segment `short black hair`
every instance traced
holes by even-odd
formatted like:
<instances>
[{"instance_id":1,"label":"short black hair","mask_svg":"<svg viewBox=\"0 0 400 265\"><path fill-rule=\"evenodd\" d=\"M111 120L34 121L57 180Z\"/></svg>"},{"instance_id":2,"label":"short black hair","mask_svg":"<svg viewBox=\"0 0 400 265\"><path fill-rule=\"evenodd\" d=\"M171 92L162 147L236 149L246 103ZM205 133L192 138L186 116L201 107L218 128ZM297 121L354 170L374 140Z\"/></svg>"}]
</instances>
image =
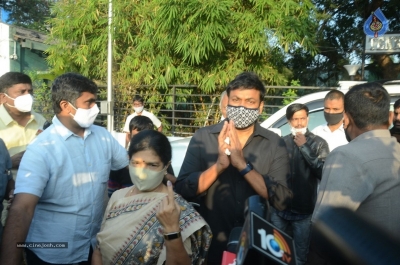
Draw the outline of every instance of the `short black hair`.
<instances>
[{"instance_id":1,"label":"short black hair","mask_svg":"<svg viewBox=\"0 0 400 265\"><path fill-rule=\"evenodd\" d=\"M329 100L336 100L334 99L338 100L340 99L344 100L344 93L338 90L334 89L330 91L326 94L326 95L324 99L324 101Z\"/></svg>"},{"instance_id":2,"label":"short black hair","mask_svg":"<svg viewBox=\"0 0 400 265\"><path fill-rule=\"evenodd\" d=\"M151 150L155 152L160 158L165 167L171 160L172 156L172 152L170 143L167 137L162 133L155 130L144 130L136 134L131 140L128 152L130 160L134 154L141 151L147 150Z\"/></svg>"},{"instance_id":3,"label":"short black hair","mask_svg":"<svg viewBox=\"0 0 400 265\"><path fill-rule=\"evenodd\" d=\"M295 112L297 112L301 110L305 110L308 117L309 112L309 108L304 104L296 103L289 105L286 110L286 116L287 120L291 120Z\"/></svg>"},{"instance_id":4,"label":"short black hair","mask_svg":"<svg viewBox=\"0 0 400 265\"><path fill-rule=\"evenodd\" d=\"M92 94L97 95L98 88L96 84L91 80L79 74L75 73L67 73L60 76L55 79L52 85L52 100L54 113L57 114L61 112L60 103L63 100L67 101L72 104L75 104L75 101L80 97L83 92L88 92Z\"/></svg>"},{"instance_id":5,"label":"short black hair","mask_svg":"<svg viewBox=\"0 0 400 265\"><path fill-rule=\"evenodd\" d=\"M226 91L229 97L231 91L238 89L255 89L259 91L260 93L260 101L263 102L266 91L265 87L261 80L260 79L255 73L251 72L243 72L235 77L227 86Z\"/></svg>"},{"instance_id":6,"label":"short black hair","mask_svg":"<svg viewBox=\"0 0 400 265\"><path fill-rule=\"evenodd\" d=\"M27 75L23 73L17 72L7 72L0 77L0 93L7 93L7 89L17 84L28 84L32 85L32 81L30 77Z\"/></svg>"},{"instance_id":7,"label":"short black hair","mask_svg":"<svg viewBox=\"0 0 400 265\"><path fill-rule=\"evenodd\" d=\"M400 99L399 99L395 101L394 106L393 105L394 110L400 107Z\"/></svg>"},{"instance_id":8,"label":"short black hair","mask_svg":"<svg viewBox=\"0 0 400 265\"><path fill-rule=\"evenodd\" d=\"M133 129L134 130L140 131L148 129L150 130L154 129L154 125L151 119L145 116L139 115L141 116L136 116L131 119L129 125L129 131L130 133Z\"/></svg>"},{"instance_id":9,"label":"short black hair","mask_svg":"<svg viewBox=\"0 0 400 265\"><path fill-rule=\"evenodd\" d=\"M387 91L381 84L374 82L370 83L365 83L354 86L346 93L344 103L345 112L351 116L356 126L360 129L364 129L372 125L372 126L389 125L390 97Z\"/></svg>"},{"instance_id":10,"label":"short black hair","mask_svg":"<svg viewBox=\"0 0 400 265\"><path fill-rule=\"evenodd\" d=\"M138 95L135 95L132 101L133 102L138 101L143 104L144 104L144 100L142 96Z\"/></svg>"}]
</instances>

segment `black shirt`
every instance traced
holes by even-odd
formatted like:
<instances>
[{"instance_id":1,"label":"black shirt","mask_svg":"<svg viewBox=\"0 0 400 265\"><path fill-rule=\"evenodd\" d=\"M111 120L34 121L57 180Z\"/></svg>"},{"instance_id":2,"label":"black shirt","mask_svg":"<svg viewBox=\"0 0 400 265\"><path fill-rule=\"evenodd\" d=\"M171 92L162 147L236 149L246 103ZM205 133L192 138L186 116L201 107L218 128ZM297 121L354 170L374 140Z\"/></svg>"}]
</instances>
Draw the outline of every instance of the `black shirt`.
<instances>
[{"instance_id":1,"label":"black shirt","mask_svg":"<svg viewBox=\"0 0 400 265\"><path fill-rule=\"evenodd\" d=\"M213 233L213 239L209 251L208 262L221 264L222 254L226 247L230 232L235 227L244 225L244 204L247 198L257 194L236 168L231 165L221 174L203 196L196 198L199 176L216 162L218 157L218 136L223 126L223 122L218 124L199 129L191 139L179 176L175 185L175 191L188 200L197 199L200 204L199 212L209 224ZM289 166L287 150L284 141L276 134L262 127L257 122L254 132L249 138L243 149L244 158L253 165L254 169L263 176L268 190L270 204L279 210L284 210L291 197L291 192L288 187Z\"/></svg>"}]
</instances>

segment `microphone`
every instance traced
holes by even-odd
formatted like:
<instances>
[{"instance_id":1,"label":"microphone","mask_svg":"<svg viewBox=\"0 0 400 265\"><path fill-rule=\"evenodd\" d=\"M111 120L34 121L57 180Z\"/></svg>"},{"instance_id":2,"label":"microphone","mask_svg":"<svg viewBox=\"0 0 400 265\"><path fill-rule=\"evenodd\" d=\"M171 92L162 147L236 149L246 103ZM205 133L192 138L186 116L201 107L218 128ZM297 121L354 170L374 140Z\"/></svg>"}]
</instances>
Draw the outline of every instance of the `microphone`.
<instances>
[{"instance_id":1,"label":"microphone","mask_svg":"<svg viewBox=\"0 0 400 265\"><path fill-rule=\"evenodd\" d=\"M265 220L267 215L268 211L265 199L257 195L249 197L246 201L244 210L245 218L245 222L236 244L236 265L251 265L255 264L259 265L270 264L280 264L295 265L296 261L295 259L294 244L292 239L284 233ZM231 231L232 237L236 236L236 232Z\"/></svg>"},{"instance_id":2,"label":"microphone","mask_svg":"<svg viewBox=\"0 0 400 265\"><path fill-rule=\"evenodd\" d=\"M244 215L245 219L251 211L263 218L266 216L266 206L265 199L262 198L258 195L255 195L248 197L245 202Z\"/></svg>"},{"instance_id":3,"label":"microphone","mask_svg":"<svg viewBox=\"0 0 400 265\"><path fill-rule=\"evenodd\" d=\"M232 229L229 236L227 247L227 251L232 253L236 253L237 246L239 242L239 240L243 227L236 227Z\"/></svg>"},{"instance_id":4,"label":"microphone","mask_svg":"<svg viewBox=\"0 0 400 265\"><path fill-rule=\"evenodd\" d=\"M236 227L231 230L229 237L227 246L227 250L223 252L222 263L220 264L225 265L235 265L236 263L236 252L237 246L239 242L240 235L242 231L242 227Z\"/></svg>"},{"instance_id":5,"label":"microphone","mask_svg":"<svg viewBox=\"0 0 400 265\"><path fill-rule=\"evenodd\" d=\"M239 240L242 234L243 227L236 227L231 230L229 237L227 246L227 250L223 252L222 265L236 264L236 253L238 249ZM266 206L265 201L258 195L254 195L247 198L245 202L244 212L244 216L247 221L249 213L253 212L261 216L265 216L265 212ZM254 257L251 262L249 257L246 258L248 264L252 264L254 260L254 258L260 261L260 259L256 254L257 258L253 255L252 256ZM258 263L261 264L263 263Z\"/></svg>"}]
</instances>

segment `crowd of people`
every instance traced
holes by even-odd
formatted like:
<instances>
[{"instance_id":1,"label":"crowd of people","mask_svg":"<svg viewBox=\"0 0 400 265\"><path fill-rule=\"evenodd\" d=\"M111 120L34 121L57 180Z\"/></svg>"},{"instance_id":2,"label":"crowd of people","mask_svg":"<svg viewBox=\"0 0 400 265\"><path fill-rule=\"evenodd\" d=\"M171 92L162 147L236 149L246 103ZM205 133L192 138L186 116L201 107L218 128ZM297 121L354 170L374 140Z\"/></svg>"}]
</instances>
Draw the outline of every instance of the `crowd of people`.
<instances>
[{"instance_id":1,"label":"crowd of people","mask_svg":"<svg viewBox=\"0 0 400 265\"><path fill-rule=\"evenodd\" d=\"M179 175L171 169L172 153L168 138L162 132L162 125L155 115L144 109L144 99L138 95L133 98L134 113L128 117L123 130L126 134L126 144L122 147L105 128L93 124L99 110L96 104L97 86L93 81L79 74L67 73L55 78L51 88L53 109L55 114L49 127L44 129L45 119L32 110L33 94L31 78L23 73L10 72L0 76L0 199L4 201L2 217L5 222L0 227L0 264L20 265L23 259L28 265L55 264L197 264L220 265L232 229L243 226L246 199L254 195L260 196L269 206L270 215L265 217L277 228L292 235L295 243L296 264L329 264L322 253L309 247L314 222L330 207L344 207L362 216L387 233L400 240L400 146L400 99L395 102L393 112L390 111L390 96L382 86L376 83L367 83L354 86L345 94L337 90L328 92L323 103L326 123L309 132L309 111L307 105L294 103L288 106L286 116L292 132L282 137L260 126L258 119L264 108L265 86L256 74L249 72L240 73L230 82L221 96L220 107L223 118L217 124L198 129L190 141Z\"/></svg>"}]
</instances>

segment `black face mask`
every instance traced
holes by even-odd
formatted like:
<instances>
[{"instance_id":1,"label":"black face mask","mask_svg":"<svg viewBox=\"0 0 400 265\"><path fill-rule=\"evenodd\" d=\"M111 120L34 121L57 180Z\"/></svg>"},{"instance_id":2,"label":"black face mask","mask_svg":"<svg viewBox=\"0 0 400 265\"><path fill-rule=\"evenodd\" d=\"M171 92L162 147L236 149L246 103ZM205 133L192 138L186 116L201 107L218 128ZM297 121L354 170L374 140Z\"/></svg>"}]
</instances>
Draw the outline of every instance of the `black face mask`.
<instances>
[{"instance_id":1,"label":"black face mask","mask_svg":"<svg viewBox=\"0 0 400 265\"><path fill-rule=\"evenodd\" d=\"M324 115L326 122L327 120L328 125L335 125L342 121L343 117L343 112L341 113L337 113L331 114L333 113L328 113L324 111Z\"/></svg>"}]
</instances>

